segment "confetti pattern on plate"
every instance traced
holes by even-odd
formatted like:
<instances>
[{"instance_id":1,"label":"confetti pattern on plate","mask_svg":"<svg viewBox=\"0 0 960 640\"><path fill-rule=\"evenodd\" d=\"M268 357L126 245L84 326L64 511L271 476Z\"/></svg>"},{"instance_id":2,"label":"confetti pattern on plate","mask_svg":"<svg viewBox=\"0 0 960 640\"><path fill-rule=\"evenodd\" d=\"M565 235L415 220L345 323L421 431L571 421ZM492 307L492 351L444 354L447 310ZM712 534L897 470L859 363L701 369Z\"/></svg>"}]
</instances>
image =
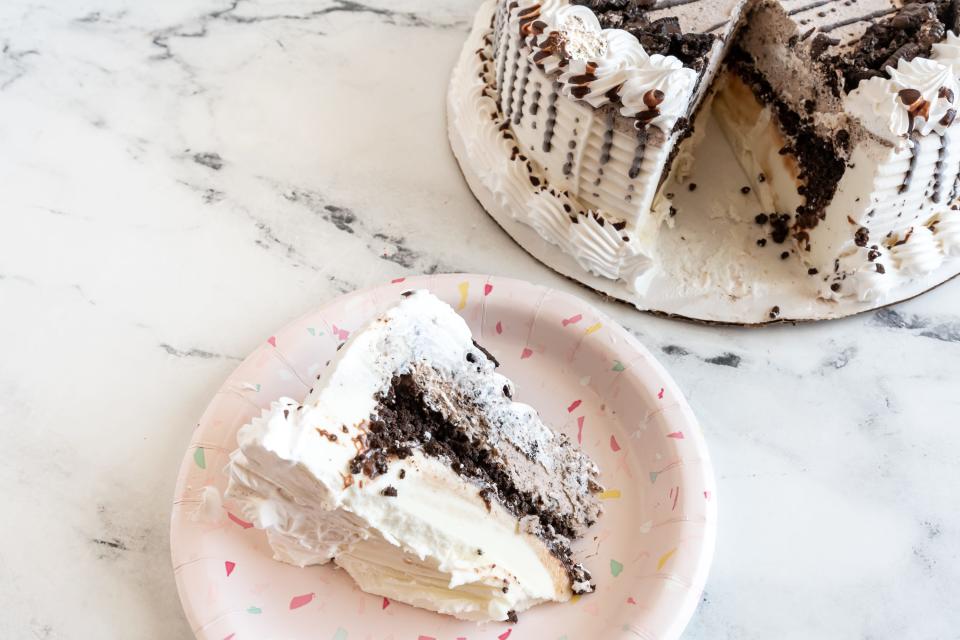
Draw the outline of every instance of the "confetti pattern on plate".
<instances>
[{"instance_id":1,"label":"confetti pattern on plate","mask_svg":"<svg viewBox=\"0 0 960 640\"><path fill-rule=\"evenodd\" d=\"M517 280L460 274L401 278L383 286L342 296L273 334L235 370L209 404L185 452L176 489L171 526L172 561L184 611L197 637L206 640L307 636L324 640L438 638L533 640L563 638L568 640L660 638L678 637L699 601L713 552L716 524L716 490L706 448L694 417L677 387L649 352L615 322L575 297ZM407 290L426 287L458 310L480 342L502 362L501 371L516 382L516 399L536 406L548 424L577 441L598 463L602 471L604 516L577 549L593 573L598 591L565 604L547 604L521 614L518 623L469 624L359 591L345 573L328 566L297 568L273 560L263 532L236 515L229 500L210 509L209 496L226 488L223 469L235 445L236 431L279 396L302 397L343 341Z\"/></svg>"}]
</instances>

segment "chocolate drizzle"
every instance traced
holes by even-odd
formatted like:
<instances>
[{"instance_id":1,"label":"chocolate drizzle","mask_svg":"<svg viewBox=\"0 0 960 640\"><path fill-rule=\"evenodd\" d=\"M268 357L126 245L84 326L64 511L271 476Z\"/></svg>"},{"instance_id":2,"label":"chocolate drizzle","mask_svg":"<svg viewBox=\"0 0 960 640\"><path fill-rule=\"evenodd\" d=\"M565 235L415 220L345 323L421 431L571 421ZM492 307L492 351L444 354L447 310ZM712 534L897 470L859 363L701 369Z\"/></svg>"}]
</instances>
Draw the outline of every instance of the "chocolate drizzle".
<instances>
[{"instance_id":1,"label":"chocolate drizzle","mask_svg":"<svg viewBox=\"0 0 960 640\"><path fill-rule=\"evenodd\" d=\"M512 115L514 99L514 91L518 74L520 69L520 46L515 49L510 69L510 80L509 85L505 83L504 90L506 94L506 103L503 108L503 112L506 120L509 121Z\"/></svg>"},{"instance_id":2,"label":"chocolate drizzle","mask_svg":"<svg viewBox=\"0 0 960 640\"><path fill-rule=\"evenodd\" d=\"M495 55L500 50L503 40L503 23L506 10L503 4L500 4L494 16L493 33L493 45L492 45Z\"/></svg>"},{"instance_id":3,"label":"chocolate drizzle","mask_svg":"<svg viewBox=\"0 0 960 640\"><path fill-rule=\"evenodd\" d=\"M518 14L519 24L519 30L521 37L527 37L543 30L539 25L544 24L539 21L541 5L535 4L523 10Z\"/></svg>"},{"instance_id":4,"label":"chocolate drizzle","mask_svg":"<svg viewBox=\"0 0 960 640\"><path fill-rule=\"evenodd\" d=\"M911 156L910 163L903 182L899 188L898 193L904 193L910 188L918 164L920 153L920 136L918 132L914 131L910 133L910 139L912 143Z\"/></svg>"},{"instance_id":5,"label":"chocolate drizzle","mask_svg":"<svg viewBox=\"0 0 960 640\"><path fill-rule=\"evenodd\" d=\"M642 162L644 158L648 135L646 129L642 127L638 127L637 132L637 142L632 163L628 173L629 179L636 179L639 175L641 168Z\"/></svg>"},{"instance_id":6,"label":"chocolate drizzle","mask_svg":"<svg viewBox=\"0 0 960 640\"><path fill-rule=\"evenodd\" d=\"M557 111L556 102L558 98L558 92L561 84L555 80L552 85L551 93L548 100L546 126L544 130L543 145L543 152L550 152L552 149L552 140L554 133L556 122Z\"/></svg>"},{"instance_id":7,"label":"chocolate drizzle","mask_svg":"<svg viewBox=\"0 0 960 640\"><path fill-rule=\"evenodd\" d=\"M566 40L559 31L551 31L543 41L536 44L534 47L540 49L534 54L533 61L542 70L546 70L542 62L552 56L556 56L560 61L559 66L565 66L568 61L568 55L566 49Z\"/></svg>"},{"instance_id":8,"label":"chocolate drizzle","mask_svg":"<svg viewBox=\"0 0 960 640\"><path fill-rule=\"evenodd\" d=\"M836 2L838 0L817 0L811 3L798 7L796 7L788 11L787 10L787 15L794 15L816 8L829 4Z\"/></svg>"},{"instance_id":9,"label":"chocolate drizzle","mask_svg":"<svg viewBox=\"0 0 960 640\"><path fill-rule=\"evenodd\" d=\"M606 118L606 128L604 132L600 153L599 162L601 166L609 162L611 158L611 151L613 142L615 118L616 114L614 110L610 109L607 113Z\"/></svg>"},{"instance_id":10,"label":"chocolate drizzle","mask_svg":"<svg viewBox=\"0 0 960 640\"><path fill-rule=\"evenodd\" d=\"M932 201L939 204L942 200L942 185L946 175L945 159L947 150L947 139L946 135L940 135L940 148L938 153L938 157L935 170L935 175L933 187L933 193L931 197Z\"/></svg>"},{"instance_id":11,"label":"chocolate drizzle","mask_svg":"<svg viewBox=\"0 0 960 640\"><path fill-rule=\"evenodd\" d=\"M898 10L895 8L878 10L863 15L857 16L820 26L819 29L823 32L828 32L860 22L868 22L878 18L889 16Z\"/></svg>"},{"instance_id":12,"label":"chocolate drizzle","mask_svg":"<svg viewBox=\"0 0 960 640\"><path fill-rule=\"evenodd\" d=\"M542 70L544 70L544 66L542 65L542 61L552 55L552 52L547 50L543 50L536 52L533 56L533 60L536 65Z\"/></svg>"},{"instance_id":13,"label":"chocolate drizzle","mask_svg":"<svg viewBox=\"0 0 960 640\"><path fill-rule=\"evenodd\" d=\"M526 95L527 86L529 82L529 77L531 69L531 64L528 59L524 67L524 73L519 88L518 104L515 111L513 121L514 124L520 124L522 120L524 103Z\"/></svg>"}]
</instances>

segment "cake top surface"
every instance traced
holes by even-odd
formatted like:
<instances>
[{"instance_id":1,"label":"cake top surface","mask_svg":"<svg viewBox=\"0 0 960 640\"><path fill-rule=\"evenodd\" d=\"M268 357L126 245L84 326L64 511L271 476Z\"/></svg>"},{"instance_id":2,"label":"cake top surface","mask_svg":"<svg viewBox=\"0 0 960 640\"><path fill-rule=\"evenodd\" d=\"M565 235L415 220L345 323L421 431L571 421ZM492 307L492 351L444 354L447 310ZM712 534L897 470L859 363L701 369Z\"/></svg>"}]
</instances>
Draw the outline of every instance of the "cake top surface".
<instances>
[{"instance_id":1,"label":"cake top surface","mask_svg":"<svg viewBox=\"0 0 960 640\"><path fill-rule=\"evenodd\" d=\"M604 28L621 29L635 36L648 54L670 55L680 60L686 65L698 70L702 68L716 38L725 34L733 25L734 19L747 0L591 0L572 0L573 4L587 7L593 11Z\"/></svg>"},{"instance_id":2,"label":"cake top surface","mask_svg":"<svg viewBox=\"0 0 960 640\"><path fill-rule=\"evenodd\" d=\"M500 23L500 29L517 30L529 48L528 59L542 70L557 77L565 94L597 108L611 104L624 116L636 119L640 130L655 126L667 135L678 130L695 107L702 74L715 67L738 26L762 10L779 14L784 20L771 22L774 32L766 36L795 46L799 43L827 68L826 81L850 92L862 79L883 74L885 66L929 52L932 44L943 39L946 25L958 21L951 0L912 4L901 7L888 0L816 0L779 2L768 0L527 0L504 4L508 18ZM838 69L844 79L833 81Z\"/></svg>"},{"instance_id":3,"label":"cake top surface","mask_svg":"<svg viewBox=\"0 0 960 640\"><path fill-rule=\"evenodd\" d=\"M950 30L957 34L960 15L954 2L947 0L932 2L912 3L897 7L874 10L872 19L851 24L832 30L827 27L820 27L830 39L820 38L825 45L824 58L838 67L843 77L843 89L849 93L864 80L874 77L883 77L889 68L896 68L901 61L909 61L919 57L930 58L936 44L942 42ZM882 3L872 2L872 6Z\"/></svg>"},{"instance_id":4,"label":"cake top surface","mask_svg":"<svg viewBox=\"0 0 960 640\"><path fill-rule=\"evenodd\" d=\"M567 0L526 1L503 4L506 16L498 25L499 35L506 30L524 40L527 59L543 71L557 78L565 95L584 101L596 108L613 103L623 116L636 118L641 129L653 126L666 133L673 132L677 124L688 114L700 73L706 68L709 53L717 47L718 37L710 34L684 34L675 16L650 20L646 12L615 12L596 2L591 3L599 12L583 4L572 4ZM629 24L622 19L610 21L611 16L629 17Z\"/></svg>"},{"instance_id":5,"label":"cake top surface","mask_svg":"<svg viewBox=\"0 0 960 640\"><path fill-rule=\"evenodd\" d=\"M571 0L576 4L587 6L596 13L602 22L609 22L611 27L629 30L641 30L653 24L676 24L682 32L693 34L704 33L730 20L738 7L743 5L750 0ZM667 33L677 33L672 28Z\"/></svg>"}]
</instances>

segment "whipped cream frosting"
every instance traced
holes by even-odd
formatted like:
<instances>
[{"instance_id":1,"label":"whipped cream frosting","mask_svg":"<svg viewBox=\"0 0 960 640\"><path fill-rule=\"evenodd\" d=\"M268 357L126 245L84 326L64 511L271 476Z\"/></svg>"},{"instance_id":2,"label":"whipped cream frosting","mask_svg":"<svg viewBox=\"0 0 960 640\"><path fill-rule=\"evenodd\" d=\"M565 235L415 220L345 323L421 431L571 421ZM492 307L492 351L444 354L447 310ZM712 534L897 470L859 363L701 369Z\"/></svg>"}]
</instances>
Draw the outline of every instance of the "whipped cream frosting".
<instances>
[{"instance_id":1,"label":"whipped cream frosting","mask_svg":"<svg viewBox=\"0 0 960 640\"><path fill-rule=\"evenodd\" d=\"M526 24L535 19L542 24L530 38L531 48L528 58L549 73L560 72L563 94L574 99L583 100L595 108L611 103L615 93L621 102L619 110L622 116L639 118L643 123L656 126L669 134L679 119L687 114L697 79L697 73L672 56L648 55L636 37L626 31L618 29L602 29L596 15L586 6L569 4L566 0L546 0L542 2L527 1L515 10L517 24Z\"/></svg>"},{"instance_id":2,"label":"whipped cream frosting","mask_svg":"<svg viewBox=\"0 0 960 640\"><path fill-rule=\"evenodd\" d=\"M497 430L490 437L529 456L546 477L514 475L518 487L525 482L546 487L558 458L552 455L560 438L545 426L531 407L510 400L502 390L513 383L494 371L494 364L476 350L467 324L448 306L425 290L411 294L354 335L338 353L302 403L282 397L238 433L238 448L231 456L227 497L236 501L243 516L265 531L276 559L300 566L336 562L366 591L468 620L500 620L546 600L567 601L574 590L590 590L590 584L572 584L567 568L552 555L533 524L520 521L493 499L488 507L475 483L451 470L449 462L425 456L417 450L403 460L392 460L386 473L373 477L351 474L350 462L364 445L364 426L395 376L427 369L435 378L433 401L440 407L451 402L456 389L471 396ZM566 496L575 495L575 488L565 486L545 494L561 510ZM587 462L595 475L597 469L578 452L576 462Z\"/></svg>"},{"instance_id":3,"label":"whipped cream frosting","mask_svg":"<svg viewBox=\"0 0 960 640\"><path fill-rule=\"evenodd\" d=\"M884 254L872 261L866 260L860 260L851 267L851 277L854 283L854 295L860 302L877 302L886 300L896 280L888 274L888 270L892 269L891 263Z\"/></svg>"},{"instance_id":4,"label":"whipped cream frosting","mask_svg":"<svg viewBox=\"0 0 960 640\"><path fill-rule=\"evenodd\" d=\"M821 282L819 293L819 297L826 300L835 300L845 297L852 297L861 302L873 303L885 300L896 283L895 276L891 273L894 268L887 254L882 251L855 247L851 247L835 261L835 273ZM832 288L833 283L842 283L842 288L836 291Z\"/></svg>"},{"instance_id":5,"label":"whipped cream frosting","mask_svg":"<svg viewBox=\"0 0 960 640\"><path fill-rule=\"evenodd\" d=\"M946 256L955 257L960 257L960 212L952 210L944 213L934 226L934 235L939 244L941 250Z\"/></svg>"},{"instance_id":6,"label":"whipped cream frosting","mask_svg":"<svg viewBox=\"0 0 960 640\"><path fill-rule=\"evenodd\" d=\"M932 231L927 226L919 225L907 230L903 239L894 244L890 251L899 268L909 274L919 276L927 274L940 266L944 258Z\"/></svg>"},{"instance_id":7,"label":"whipped cream frosting","mask_svg":"<svg viewBox=\"0 0 960 640\"><path fill-rule=\"evenodd\" d=\"M621 234L612 224L608 223L598 214L591 213L577 218L578 222L569 226L566 235L568 251L584 269L594 274L613 279L621 279L630 284L635 284L636 280L651 266L652 260L650 256L636 250L629 242L625 242ZM565 239L561 237L554 237L555 244L562 245Z\"/></svg>"},{"instance_id":8,"label":"whipped cream frosting","mask_svg":"<svg viewBox=\"0 0 960 640\"><path fill-rule=\"evenodd\" d=\"M926 58L916 58L909 61L901 60L896 68L887 68L894 85L900 88L898 92L899 101L908 114L913 115L913 131L926 135L935 132L940 135L953 121L959 90L956 76L950 66ZM920 94L918 99L913 99L907 96L910 89ZM953 116L946 117L949 110L953 110Z\"/></svg>"},{"instance_id":9,"label":"whipped cream frosting","mask_svg":"<svg viewBox=\"0 0 960 640\"><path fill-rule=\"evenodd\" d=\"M844 106L847 112L858 118L867 130L881 138L897 142L907 134L909 125L909 113L897 95L897 91L888 78L874 77L861 82L859 86L846 97Z\"/></svg>"},{"instance_id":10,"label":"whipped cream frosting","mask_svg":"<svg viewBox=\"0 0 960 640\"><path fill-rule=\"evenodd\" d=\"M499 110L494 100L482 95L482 83L466 94L460 108L465 123L475 119L474 137L468 141L468 152L488 159L486 164L493 169L481 178L497 200L535 230L545 240L568 254L585 270L597 276L623 281L633 288L654 261L654 256L637 241L594 212L574 213L582 206L564 193L531 188L531 176L540 184L546 183L546 177L535 169L526 166L520 158L503 162L502 157L510 158L513 140L502 137L497 117Z\"/></svg>"},{"instance_id":11,"label":"whipped cream frosting","mask_svg":"<svg viewBox=\"0 0 960 640\"><path fill-rule=\"evenodd\" d=\"M901 145L909 134L927 135L931 133L942 134L953 122L960 104L960 86L957 79L960 66L960 46L956 35L951 32L943 45L935 45L932 59L919 57L911 60L901 59L895 67L886 67L890 78L876 77L864 81L845 98L844 105L848 112L859 119L865 128L878 137Z\"/></svg>"}]
</instances>

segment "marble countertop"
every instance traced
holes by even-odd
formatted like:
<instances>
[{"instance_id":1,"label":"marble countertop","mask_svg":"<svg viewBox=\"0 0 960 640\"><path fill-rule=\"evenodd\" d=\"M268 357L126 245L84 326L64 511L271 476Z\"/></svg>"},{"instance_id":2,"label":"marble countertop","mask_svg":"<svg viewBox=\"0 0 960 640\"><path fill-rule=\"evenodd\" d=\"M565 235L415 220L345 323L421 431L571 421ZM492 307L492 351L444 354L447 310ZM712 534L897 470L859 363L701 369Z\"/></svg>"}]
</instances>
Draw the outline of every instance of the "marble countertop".
<instances>
[{"instance_id":1,"label":"marble countertop","mask_svg":"<svg viewBox=\"0 0 960 640\"><path fill-rule=\"evenodd\" d=\"M123 0L6 0L0 4L0 297L0 421L7 461L0 469L8 516L0 527L0 637L48 640L82 638L189 639L169 564L168 521L175 476L194 424L223 378L271 331L338 294L407 274L442 271L486 272L523 278L588 297L641 338L678 380L703 424L718 474L720 528L716 562L687 638L959 638L960 505L960 282L952 282L910 303L843 321L752 330L706 327L654 318L599 298L550 272L513 243L472 199L446 143L443 108L446 81L478 0L166 0L162 2Z\"/></svg>"}]
</instances>

